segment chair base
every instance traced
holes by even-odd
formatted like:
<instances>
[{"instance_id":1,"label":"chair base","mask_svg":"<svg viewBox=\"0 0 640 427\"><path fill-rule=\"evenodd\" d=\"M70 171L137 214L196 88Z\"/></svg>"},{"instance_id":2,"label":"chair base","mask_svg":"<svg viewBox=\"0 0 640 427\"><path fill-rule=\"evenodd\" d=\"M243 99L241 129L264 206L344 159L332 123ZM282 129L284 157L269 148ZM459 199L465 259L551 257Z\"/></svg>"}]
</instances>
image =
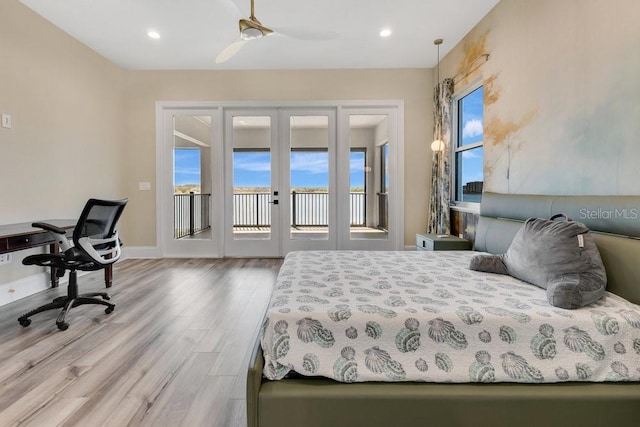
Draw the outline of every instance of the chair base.
<instances>
[{"instance_id":1,"label":"chair base","mask_svg":"<svg viewBox=\"0 0 640 427\"><path fill-rule=\"evenodd\" d=\"M30 326L31 322L30 317L34 315L45 311L62 308L62 309L56 321L57 329L64 330L68 329L69 325L66 321L67 314L71 308L81 305L90 304L97 304L106 306L105 313L109 314L115 309L115 304L105 301L110 299L109 294L102 292L98 292L79 294L77 292L76 271L71 271L68 288L68 295L55 298L52 302L39 307L26 313L18 318L18 322L24 327Z\"/></svg>"}]
</instances>

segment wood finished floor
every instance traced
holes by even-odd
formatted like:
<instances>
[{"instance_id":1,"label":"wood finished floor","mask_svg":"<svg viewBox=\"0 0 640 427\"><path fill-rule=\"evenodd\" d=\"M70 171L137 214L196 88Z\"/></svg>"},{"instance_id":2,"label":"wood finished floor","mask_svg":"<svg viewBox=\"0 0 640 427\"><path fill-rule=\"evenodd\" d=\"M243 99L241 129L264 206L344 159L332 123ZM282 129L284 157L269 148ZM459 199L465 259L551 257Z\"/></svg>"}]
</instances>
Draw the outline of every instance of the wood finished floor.
<instances>
[{"instance_id":1,"label":"wood finished floor","mask_svg":"<svg viewBox=\"0 0 640 427\"><path fill-rule=\"evenodd\" d=\"M245 259L164 259L160 260L124 260L114 266L114 286L108 290L117 309L107 316L102 306L82 306L72 309L67 318L70 328L60 332L55 325L58 309L34 316L31 326L24 328L17 323L18 316L66 292L66 287L46 291L0 307L0 426L238 426L246 426L245 375L248 362L281 260ZM101 271L79 277L80 293L104 290Z\"/></svg>"}]
</instances>

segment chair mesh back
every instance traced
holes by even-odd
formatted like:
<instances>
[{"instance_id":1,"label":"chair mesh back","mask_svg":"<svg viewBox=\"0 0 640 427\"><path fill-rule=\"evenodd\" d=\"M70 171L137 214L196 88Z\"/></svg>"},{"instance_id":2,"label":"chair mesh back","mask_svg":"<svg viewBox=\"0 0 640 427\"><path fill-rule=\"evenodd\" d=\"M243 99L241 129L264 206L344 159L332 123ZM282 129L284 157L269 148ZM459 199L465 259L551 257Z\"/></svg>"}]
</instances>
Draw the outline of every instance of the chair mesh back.
<instances>
[{"instance_id":1,"label":"chair mesh back","mask_svg":"<svg viewBox=\"0 0 640 427\"><path fill-rule=\"evenodd\" d=\"M106 200L90 199L85 206L78 222L74 230L73 237L74 242L77 246L79 238L86 237L90 237L96 239L106 238L112 236L115 230L116 224L128 200L120 200L114 201Z\"/></svg>"}]
</instances>

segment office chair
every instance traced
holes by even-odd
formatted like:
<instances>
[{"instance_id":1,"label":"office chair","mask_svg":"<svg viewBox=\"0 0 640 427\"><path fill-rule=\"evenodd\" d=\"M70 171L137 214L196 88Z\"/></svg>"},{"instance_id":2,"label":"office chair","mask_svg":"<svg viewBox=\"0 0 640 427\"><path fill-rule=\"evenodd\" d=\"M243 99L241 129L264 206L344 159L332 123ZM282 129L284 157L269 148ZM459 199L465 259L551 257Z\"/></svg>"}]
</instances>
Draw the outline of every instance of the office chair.
<instances>
[{"instance_id":1,"label":"office chair","mask_svg":"<svg viewBox=\"0 0 640 427\"><path fill-rule=\"evenodd\" d=\"M71 308L85 304L100 304L106 306L105 313L109 314L114 310L115 305L106 301L110 299L109 294L101 292L78 294L77 277L77 270L86 271L92 271L103 269L107 266L116 262L121 257L121 242L115 229L116 224L128 200L127 199L112 201L106 200L90 199L86 204L78 221L73 231L72 242L67 239L65 230L50 224L37 222L32 224L33 227L41 228L51 233L60 249L60 253L39 254L26 257L23 261L23 265L35 265L54 268L58 277L64 276L65 271L69 270L69 278L67 290L67 295L56 298L51 302L26 313L18 318L18 322L25 327L31 324L29 317L41 312L54 309L62 308L56 322L57 327L61 330L67 330L69 325L66 321L66 316Z\"/></svg>"}]
</instances>

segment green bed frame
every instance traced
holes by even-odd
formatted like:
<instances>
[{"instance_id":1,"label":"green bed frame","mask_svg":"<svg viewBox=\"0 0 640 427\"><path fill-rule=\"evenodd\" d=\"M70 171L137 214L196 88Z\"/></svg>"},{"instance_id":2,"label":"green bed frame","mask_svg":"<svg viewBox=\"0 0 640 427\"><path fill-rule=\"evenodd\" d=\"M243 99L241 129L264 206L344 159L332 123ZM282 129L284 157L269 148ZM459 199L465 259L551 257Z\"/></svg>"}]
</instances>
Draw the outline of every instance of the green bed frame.
<instances>
[{"instance_id":1,"label":"green bed frame","mask_svg":"<svg viewBox=\"0 0 640 427\"><path fill-rule=\"evenodd\" d=\"M249 427L344 427L457 426L537 426L640 426L640 383L582 383L532 384L501 383L491 384L391 383L341 383L327 379L305 378L270 381L263 378L264 359L258 342L250 361L247 377L247 418ZM608 282L607 290L640 305L640 196L551 196L484 193L474 249L494 253L504 253L524 220L530 217L549 217L556 213L563 213L584 223L592 230L607 270Z\"/></svg>"}]
</instances>

